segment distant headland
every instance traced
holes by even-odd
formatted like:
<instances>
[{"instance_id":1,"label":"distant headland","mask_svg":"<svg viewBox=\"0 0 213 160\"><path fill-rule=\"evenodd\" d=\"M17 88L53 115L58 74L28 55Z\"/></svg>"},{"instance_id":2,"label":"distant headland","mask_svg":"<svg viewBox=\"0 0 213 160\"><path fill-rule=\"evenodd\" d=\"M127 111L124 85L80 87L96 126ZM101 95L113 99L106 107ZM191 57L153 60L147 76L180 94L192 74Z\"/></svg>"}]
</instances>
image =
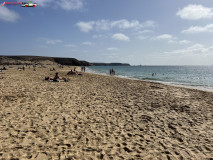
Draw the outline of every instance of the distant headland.
<instances>
[{"instance_id":1,"label":"distant headland","mask_svg":"<svg viewBox=\"0 0 213 160\"><path fill-rule=\"evenodd\" d=\"M35 64L50 65L57 64L64 65L81 66L130 66L129 64L125 63L92 63L85 61L78 60L74 58L55 57L35 56L31 56L21 55L12 56L0 55L0 65L22 65L26 64L29 65Z\"/></svg>"}]
</instances>

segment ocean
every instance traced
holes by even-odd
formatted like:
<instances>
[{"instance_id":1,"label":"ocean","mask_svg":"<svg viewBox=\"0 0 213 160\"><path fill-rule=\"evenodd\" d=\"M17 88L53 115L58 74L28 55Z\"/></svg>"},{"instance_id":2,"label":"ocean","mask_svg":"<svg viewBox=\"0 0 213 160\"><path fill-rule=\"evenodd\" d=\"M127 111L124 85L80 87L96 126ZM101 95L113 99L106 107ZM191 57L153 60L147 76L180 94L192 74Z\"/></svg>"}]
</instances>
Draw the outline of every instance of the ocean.
<instances>
[{"instance_id":1,"label":"ocean","mask_svg":"<svg viewBox=\"0 0 213 160\"><path fill-rule=\"evenodd\" d=\"M109 70L113 68L115 71L116 76L126 78L142 80L159 82L161 83L188 87L206 90L213 91L213 66L89 66L91 67L87 67L87 72L100 74L109 75Z\"/></svg>"}]
</instances>

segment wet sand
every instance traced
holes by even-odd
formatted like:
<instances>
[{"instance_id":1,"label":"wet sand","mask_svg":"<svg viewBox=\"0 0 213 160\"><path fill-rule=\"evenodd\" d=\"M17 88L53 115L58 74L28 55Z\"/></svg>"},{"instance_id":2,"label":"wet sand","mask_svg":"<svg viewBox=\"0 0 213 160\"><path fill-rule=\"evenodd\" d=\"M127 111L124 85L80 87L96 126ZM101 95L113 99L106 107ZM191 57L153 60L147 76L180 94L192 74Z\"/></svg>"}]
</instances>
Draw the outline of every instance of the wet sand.
<instances>
[{"instance_id":1,"label":"wet sand","mask_svg":"<svg viewBox=\"0 0 213 160\"><path fill-rule=\"evenodd\" d=\"M35 159L39 160L54 159L117 159L172 159L196 159L205 160L213 158L213 93L155 83L85 73L81 76L67 76L66 74L70 68L66 67L61 69L55 67L59 75L70 79L70 82L48 82L44 80L44 76L53 76L55 72L50 72L49 68L37 68L36 72L32 68L25 71L18 71L14 68L10 68L2 74L0 74L0 143L0 159Z\"/></svg>"}]
</instances>

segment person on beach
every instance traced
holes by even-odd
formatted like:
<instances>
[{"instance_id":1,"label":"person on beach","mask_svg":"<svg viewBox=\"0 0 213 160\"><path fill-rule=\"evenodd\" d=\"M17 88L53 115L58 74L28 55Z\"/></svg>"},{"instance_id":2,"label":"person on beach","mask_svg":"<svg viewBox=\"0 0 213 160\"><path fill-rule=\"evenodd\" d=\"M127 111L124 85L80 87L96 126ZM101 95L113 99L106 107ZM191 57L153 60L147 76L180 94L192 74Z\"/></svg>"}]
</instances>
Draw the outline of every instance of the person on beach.
<instances>
[{"instance_id":1,"label":"person on beach","mask_svg":"<svg viewBox=\"0 0 213 160\"><path fill-rule=\"evenodd\" d=\"M56 72L55 77L54 76L53 80L60 80L61 78L60 76L59 78L58 72Z\"/></svg>"},{"instance_id":2,"label":"person on beach","mask_svg":"<svg viewBox=\"0 0 213 160\"><path fill-rule=\"evenodd\" d=\"M71 69L72 70L68 72L67 75L74 74L76 74L76 72L75 72Z\"/></svg>"},{"instance_id":3,"label":"person on beach","mask_svg":"<svg viewBox=\"0 0 213 160\"><path fill-rule=\"evenodd\" d=\"M74 68L74 72L77 73L76 68L75 66Z\"/></svg>"},{"instance_id":4,"label":"person on beach","mask_svg":"<svg viewBox=\"0 0 213 160\"><path fill-rule=\"evenodd\" d=\"M5 66L0 70L7 70Z\"/></svg>"},{"instance_id":5,"label":"person on beach","mask_svg":"<svg viewBox=\"0 0 213 160\"><path fill-rule=\"evenodd\" d=\"M4 67L2 68L0 68L0 70L8 70Z\"/></svg>"},{"instance_id":6,"label":"person on beach","mask_svg":"<svg viewBox=\"0 0 213 160\"><path fill-rule=\"evenodd\" d=\"M65 82L69 81L67 79L59 76L58 72L56 72L54 78L50 77L45 77L45 80L52 80L54 82L59 82L60 80L64 80Z\"/></svg>"},{"instance_id":7,"label":"person on beach","mask_svg":"<svg viewBox=\"0 0 213 160\"><path fill-rule=\"evenodd\" d=\"M80 73L78 73L74 68L74 72L71 68L71 71L68 72L67 75L83 75Z\"/></svg>"},{"instance_id":8,"label":"person on beach","mask_svg":"<svg viewBox=\"0 0 213 160\"><path fill-rule=\"evenodd\" d=\"M53 69L50 69L50 71L55 71L55 68L51 68Z\"/></svg>"},{"instance_id":9,"label":"person on beach","mask_svg":"<svg viewBox=\"0 0 213 160\"><path fill-rule=\"evenodd\" d=\"M20 67L18 67L17 70L20 71L23 69Z\"/></svg>"},{"instance_id":10,"label":"person on beach","mask_svg":"<svg viewBox=\"0 0 213 160\"><path fill-rule=\"evenodd\" d=\"M36 64L33 64L33 69L34 67L33 71L36 71Z\"/></svg>"},{"instance_id":11,"label":"person on beach","mask_svg":"<svg viewBox=\"0 0 213 160\"><path fill-rule=\"evenodd\" d=\"M81 68L81 72L85 72L85 66L82 66Z\"/></svg>"}]
</instances>

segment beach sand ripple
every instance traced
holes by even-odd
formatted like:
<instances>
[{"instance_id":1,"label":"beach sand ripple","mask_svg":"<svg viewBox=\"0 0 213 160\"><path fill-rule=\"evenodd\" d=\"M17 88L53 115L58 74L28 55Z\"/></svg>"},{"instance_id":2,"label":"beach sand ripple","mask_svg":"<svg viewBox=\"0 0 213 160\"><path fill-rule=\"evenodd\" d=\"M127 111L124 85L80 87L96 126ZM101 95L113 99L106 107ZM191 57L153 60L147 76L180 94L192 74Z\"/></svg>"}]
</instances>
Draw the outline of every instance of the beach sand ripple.
<instances>
[{"instance_id":1,"label":"beach sand ripple","mask_svg":"<svg viewBox=\"0 0 213 160\"><path fill-rule=\"evenodd\" d=\"M52 83L44 81L45 76L53 75L54 73L49 71L49 68L38 68L36 72L29 68L25 71L18 71L11 67L5 74L0 75L0 105L0 159L35 159L39 160L54 159L129 159L207 159L213 158L213 93L190 89L175 87L156 83L139 81L85 73L81 76L69 76L70 80L69 82ZM57 69L60 75L67 77L66 73L69 69L65 67L63 70Z\"/></svg>"}]
</instances>

